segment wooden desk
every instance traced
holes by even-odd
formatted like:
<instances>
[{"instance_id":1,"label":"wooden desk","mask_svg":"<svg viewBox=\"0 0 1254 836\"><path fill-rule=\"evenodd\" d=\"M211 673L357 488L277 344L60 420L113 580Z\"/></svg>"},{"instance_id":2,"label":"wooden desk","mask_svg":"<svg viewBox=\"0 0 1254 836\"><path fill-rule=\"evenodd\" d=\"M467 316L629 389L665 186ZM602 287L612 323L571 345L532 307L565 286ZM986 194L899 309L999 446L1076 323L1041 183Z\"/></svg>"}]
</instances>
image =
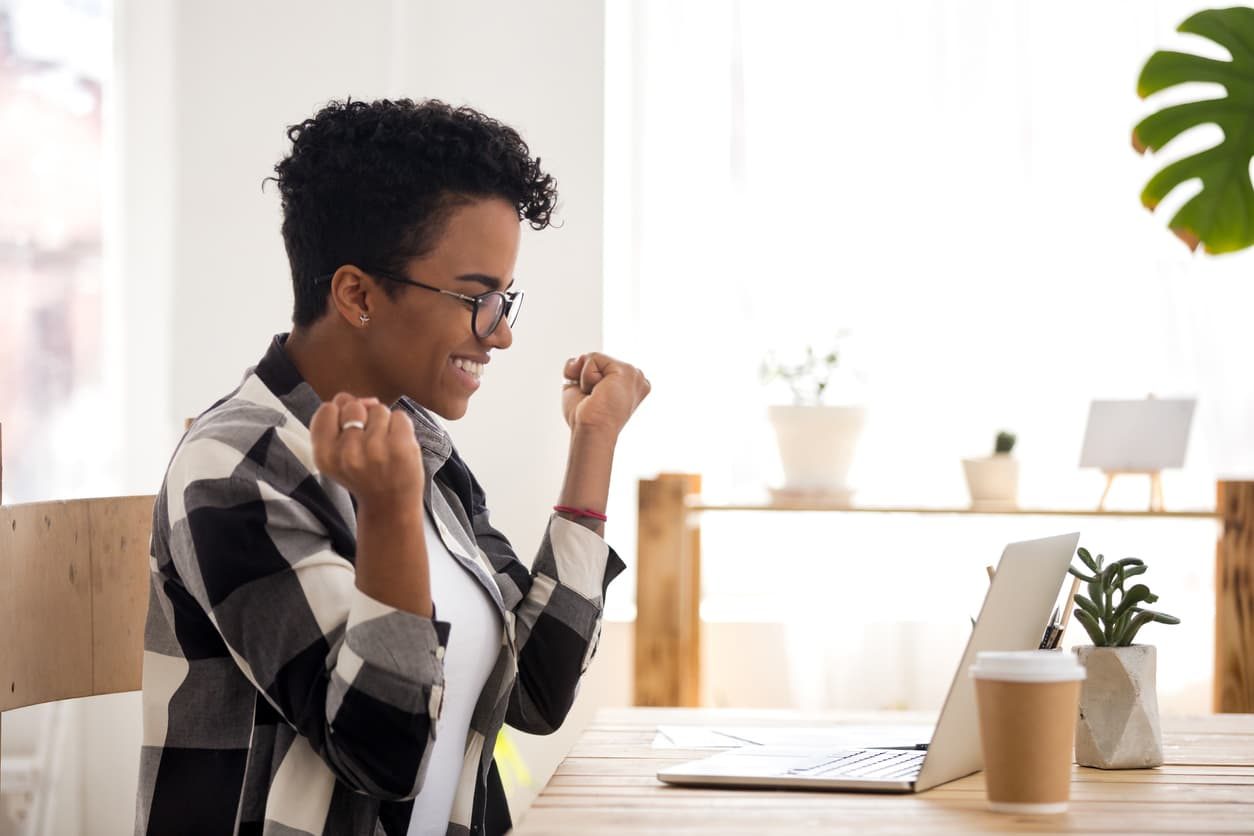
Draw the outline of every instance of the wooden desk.
<instances>
[{"instance_id":1,"label":"wooden desk","mask_svg":"<svg viewBox=\"0 0 1254 836\"><path fill-rule=\"evenodd\" d=\"M1254 833L1254 714L1235 714L1163 719L1166 765L1152 770L1106 771L1075 767L1069 813L1057 816L1015 816L994 814L986 810L983 777L980 772L920 794L895 796L847 793L677 788L659 783L654 775L660 767L706 755L709 751L650 748L658 724L816 725L826 722L918 722L920 716L889 713L825 715L740 710L634 708L602 710L513 831L518 836L684 833L725 836L763 834L902 832L967 834L973 832Z\"/></svg>"}]
</instances>

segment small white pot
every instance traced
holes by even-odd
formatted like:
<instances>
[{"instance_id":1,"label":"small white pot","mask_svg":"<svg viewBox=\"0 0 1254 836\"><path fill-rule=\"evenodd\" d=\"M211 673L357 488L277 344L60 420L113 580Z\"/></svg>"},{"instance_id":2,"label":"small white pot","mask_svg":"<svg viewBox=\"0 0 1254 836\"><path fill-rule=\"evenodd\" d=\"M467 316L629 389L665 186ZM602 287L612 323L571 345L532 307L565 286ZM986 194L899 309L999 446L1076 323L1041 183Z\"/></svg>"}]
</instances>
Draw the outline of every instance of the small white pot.
<instances>
[{"instance_id":1,"label":"small white pot","mask_svg":"<svg viewBox=\"0 0 1254 836\"><path fill-rule=\"evenodd\" d=\"M967 458L962 460L967 483L973 507L1003 507L1012 508L1017 506L1019 475L1019 461L1008 454L996 454L982 458Z\"/></svg>"},{"instance_id":2,"label":"small white pot","mask_svg":"<svg viewBox=\"0 0 1254 836\"><path fill-rule=\"evenodd\" d=\"M1156 691L1156 647L1149 645L1135 645L1124 647L1097 647L1085 645L1074 648L1087 673L1081 689L1075 746L1076 761L1079 765L1106 769L1146 768L1163 764L1163 749Z\"/></svg>"},{"instance_id":3,"label":"small white pot","mask_svg":"<svg viewBox=\"0 0 1254 836\"><path fill-rule=\"evenodd\" d=\"M865 421L866 408L858 406L791 406L770 406L769 416L775 431L785 481L781 492L785 494L847 497L852 491L847 482L847 477Z\"/></svg>"}]
</instances>

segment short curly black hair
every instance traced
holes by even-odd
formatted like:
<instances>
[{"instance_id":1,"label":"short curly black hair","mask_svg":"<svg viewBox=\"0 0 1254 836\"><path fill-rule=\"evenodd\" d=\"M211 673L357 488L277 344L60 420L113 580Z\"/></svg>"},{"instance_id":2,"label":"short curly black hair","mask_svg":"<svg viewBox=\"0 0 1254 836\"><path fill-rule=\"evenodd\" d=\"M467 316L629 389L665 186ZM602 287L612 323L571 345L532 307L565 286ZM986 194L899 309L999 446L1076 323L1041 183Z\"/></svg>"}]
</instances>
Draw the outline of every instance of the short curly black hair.
<instances>
[{"instance_id":1,"label":"short curly black hair","mask_svg":"<svg viewBox=\"0 0 1254 836\"><path fill-rule=\"evenodd\" d=\"M274 167L283 211L282 233L289 261L295 297L293 323L298 326L310 325L325 313L330 285L315 280L347 264L383 271L402 272L406 261L426 254L435 245L453 208L470 200L497 196L511 202L535 230L550 226L557 196L555 178L544 172L517 131L468 107L453 107L441 101L383 100L369 101L331 101L312 118L287 128L292 151ZM402 292L400 287L385 281L386 293Z\"/></svg>"}]
</instances>

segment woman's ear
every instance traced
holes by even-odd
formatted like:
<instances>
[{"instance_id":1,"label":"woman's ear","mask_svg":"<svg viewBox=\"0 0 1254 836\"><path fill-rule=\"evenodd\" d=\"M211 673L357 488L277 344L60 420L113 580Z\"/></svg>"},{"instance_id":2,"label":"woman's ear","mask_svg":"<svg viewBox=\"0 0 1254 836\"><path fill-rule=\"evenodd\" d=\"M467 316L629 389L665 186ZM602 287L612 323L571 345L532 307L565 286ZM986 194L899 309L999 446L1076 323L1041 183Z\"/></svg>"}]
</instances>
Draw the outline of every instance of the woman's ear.
<instances>
[{"instance_id":1,"label":"woman's ear","mask_svg":"<svg viewBox=\"0 0 1254 836\"><path fill-rule=\"evenodd\" d=\"M372 297L378 287L366 273L354 265L347 264L339 267L333 275L330 284L330 301L338 316L354 329L364 327L370 322Z\"/></svg>"}]
</instances>

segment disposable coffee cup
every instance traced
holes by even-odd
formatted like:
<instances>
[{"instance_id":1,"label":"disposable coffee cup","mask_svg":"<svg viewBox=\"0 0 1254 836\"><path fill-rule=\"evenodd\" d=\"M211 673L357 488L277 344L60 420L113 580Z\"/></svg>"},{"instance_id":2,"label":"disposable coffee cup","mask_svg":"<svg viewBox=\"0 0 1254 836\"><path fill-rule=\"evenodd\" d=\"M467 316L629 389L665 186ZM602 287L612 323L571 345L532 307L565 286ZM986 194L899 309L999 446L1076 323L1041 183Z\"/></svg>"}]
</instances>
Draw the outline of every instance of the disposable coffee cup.
<instances>
[{"instance_id":1,"label":"disposable coffee cup","mask_svg":"<svg viewBox=\"0 0 1254 836\"><path fill-rule=\"evenodd\" d=\"M1069 804L1071 769L1079 693L1085 670L1073 653L1037 650L1014 652L980 652L969 673L975 682L988 805L995 812L1023 814L1053 814L1065 812Z\"/></svg>"}]
</instances>

